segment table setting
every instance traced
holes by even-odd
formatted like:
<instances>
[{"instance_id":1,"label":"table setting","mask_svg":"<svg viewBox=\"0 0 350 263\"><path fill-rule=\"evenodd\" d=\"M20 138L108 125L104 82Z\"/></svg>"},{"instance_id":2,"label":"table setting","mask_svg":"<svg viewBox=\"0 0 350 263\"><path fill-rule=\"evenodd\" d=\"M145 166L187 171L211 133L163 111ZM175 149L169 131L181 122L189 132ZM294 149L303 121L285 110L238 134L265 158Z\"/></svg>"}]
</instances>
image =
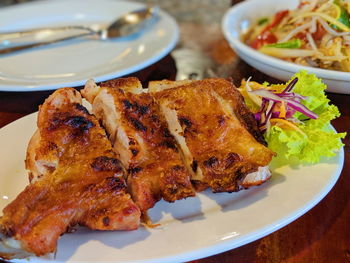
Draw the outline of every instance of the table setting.
<instances>
[{"instance_id":1,"label":"table setting","mask_svg":"<svg viewBox=\"0 0 350 263\"><path fill-rule=\"evenodd\" d=\"M254 112L257 127L264 132L267 143L275 154L270 164L271 178L255 185L228 191L204 190L171 203L160 200L146 212L138 229L133 231L100 231L76 220L59 239L54 253L39 255L30 254L23 258L12 257L19 249L12 238L12 228L7 229L0 216L0 262L179 262L202 263L225 262L283 263L290 262L348 262L350 258L349 228L350 210L350 161L349 157L350 107L350 75L347 71L304 64L310 60L292 61L297 55L282 59L263 51L264 47L293 52L298 48L303 52L317 57L316 62L323 65L321 58L336 61L331 53L324 55L312 40L310 50L306 51L311 40L324 24L323 34L330 33L329 42L340 37L345 44L342 50L347 50L347 37L350 30L350 17L342 25L325 6L331 2L321 0L321 7L314 0L309 3L248 0L243 1L215 0L198 1L144 0L134 1L118 0L88 1L72 0L36 0L32 1L6 1L0 7L0 165L0 207L5 217L6 209L23 189L37 183L35 176L28 181L29 144L40 123L40 115L49 99L60 88L71 87L83 95L83 105L90 111L95 105L87 94L91 79L101 87L121 78L138 78L142 90L133 91L140 100L136 103L122 102L126 110L137 108L142 117L150 112L139 105L143 94L171 94L172 87L161 90L162 85L177 83L185 90L190 80L200 84L203 79L226 81L237 87L249 110L254 102L263 108ZM299 159L306 162L297 162L294 156L302 139L297 139L287 145L295 150L278 149L277 139L268 136L280 130L270 131L272 123L285 123L286 115L302 112L296 125L288 125L306 138L308 123L324 117L328 121L325 127L315 123L324 137L313 132L314 142L301 151ZM281 34L287 40L277 43L264 39L262 49L254 47L241 37L255 28L266 28L257 39L269 30L268 17L287 9L298 11L286 11L279 21L294 29L287 21L299 23L305 18L309 24L296 27L307 31L300 40ZM322 105L315 100L311 104L299 102L314 97L312 90L296 95L298 89L307 85L322 90ZM338 16L346 14L348 5L340 1L334 4ZM170 136L174 136L182 153L182 160L186 160L186 152L170 126ZM218 88L210 93L220 101L229 93L220 93ZM231 119L238 113L229 113L226 100L220 104ZM136 121L136 130L147 133L150 129ZM189 103L195 105L202 94L198 91ZM106 121L100 119L96 123L107 126L107 135L112 134ZM179 123L191 128L193 119ZM277 102L282 104L276 114L273 110ZM343 63L336 62L336 66L346 66L346 55ZM80 119L75 125L90 125ZM159 103L163 97L155 95L154 99ZM216 157L208 159L216 166ZM172 102L176 106L183 97ZM123 164L124 154L118 152ZM287 15L296 15L288 21ZM334 111L327 117L327 110ZM192 118L198 118L194 110ZM258 26L253 24L260 18ZM129 173L133 169L123 169Z\"/></svg>"}]
</instances>

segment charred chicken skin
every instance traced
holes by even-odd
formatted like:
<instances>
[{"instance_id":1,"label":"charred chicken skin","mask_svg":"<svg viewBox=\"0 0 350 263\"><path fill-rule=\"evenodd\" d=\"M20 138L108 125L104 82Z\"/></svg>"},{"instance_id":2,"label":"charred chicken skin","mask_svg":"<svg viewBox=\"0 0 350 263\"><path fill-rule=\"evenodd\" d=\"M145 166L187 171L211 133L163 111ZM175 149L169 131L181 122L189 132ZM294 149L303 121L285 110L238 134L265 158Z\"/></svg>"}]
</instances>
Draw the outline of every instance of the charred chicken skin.
<instances>
[{"instance_id":1,"label":"charred chicken skin","mask_svg":"<svg viewBox=\"0 0 350 263\"><path fill-rule=\"evenodd\" d=\"M264 139L258 131L254 118L245 105L241 96L231 82L223 79L208 79L200 81L184 81L180 82L164 81L150 82L149 87L150 91L159 105L162 113L167 121L171 133L176 139L184 154L187 167L195 173L192 180L199 190L211 187L214 192L231 192L262 183L270 177L270 173L267 167L274 154L266 146Z\"/></svg>"},{"instance_id":2,"label":"charred chicken skin","mask_svg":"<svg viewBox=\"0 0 350 263\"><path fill-rule=\"evenodd\" d=\"M213 192L233 192L263 183L271 177L268 165L274 155L267 147L254 118L245 105L242 97L231 82L223 79L210 79L199 81L156 81L149 84L148 90L142 88L140 81L135 78L122 78L103 83L99 86L92 80L88 81L81 93L92 105L93 116L82 106L80 93L70 88L60 89L53 93L40 108L37 123L38 128L28 146L26 165L31 183L3 211L3 215L0 219L0 258L11 259L34 255L39 256L55 251L59 237L71 226L78 224L97 230L132 230L138 228L140 216L161 199L171 202L195 195L195 191L211 188Z\"/></svg>"},{"instance_id":3,"label":"charred chicken skin","mask_svg":"<svg viewBox=\"0 0 350 263\"><path fill-rule=\"evenodd\" d=\"M128 177L127 182L133 199L140 208L142 212L146 212L150 208L158 201L162 198L170 203L180 199L195 195L190 179L191 176L183 162L175 140L168 130L167 125L163 116L159 114L158 106L151 95L143 92L141 84L137 78L126 78L106 82L98 86L92 81L88 82L82 92L83 96L92 104L93 112L105 127L116 152L119 154L124 165L128 170Z\"/></svg>"},{"instance_id":4,"label":"charred chicken skin","mask_svg":"<svg viewBox=\"0 0 350 263\"><path fill-rule=\"evenodd\" d=\"M29 144L26 162L26 166L30 173L31 183L20 193L16 199L4 208L3 215L0 219L0 258L10 259L32 255L40 256L55 251L58 239L69 227L78 224L97 230L132 230L138 228L140 217L140 211L126 192L126 184L124 180L124 169L118 160L104 131L100 126L96 118L90 114L81 104L81 95L72 88L64 88L53 93L40 108L37 123L38 129Z\"/></svg>"}]
</instances>

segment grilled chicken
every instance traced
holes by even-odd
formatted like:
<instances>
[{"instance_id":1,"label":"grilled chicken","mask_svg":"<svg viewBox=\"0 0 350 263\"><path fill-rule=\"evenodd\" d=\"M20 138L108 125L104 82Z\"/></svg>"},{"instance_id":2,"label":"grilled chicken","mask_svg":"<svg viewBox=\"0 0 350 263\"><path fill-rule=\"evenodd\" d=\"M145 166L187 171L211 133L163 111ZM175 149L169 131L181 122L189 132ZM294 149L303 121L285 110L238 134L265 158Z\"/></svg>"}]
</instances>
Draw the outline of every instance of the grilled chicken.
<instances>
[{"instance_id":1,"label":"grilled chicken","mask_svg":"<svg viewBox=\"0 0 350 263\"><path fill-rule=\"evenodd\" d=\"M179 82L165 81L158 81L149 83L149 90L159 105L162 113L167 121L171 134L175 137L182 150L187 167L195 173L191 179L199 191L210 186L214 192L230 192L260 184L270 178L270 173L267 167L274 154L265 146L266 144L258 129L254 118L245 105L241 96L231 82L221 79L208 79L200 81L183 81Z\"/></svg>"},{"instance_id":2,"label":"grilled chicken","mask_svg":"<svg viewBox=\"0 0 350 263\"><path fill-rule=\"evenodd\" d=\"M274 154L268 149L252 115L246 107L241 96L231 82L220 79L210 79L199 81L158 81L149 83L149 90L142 89L141 83L135 78L126 78L106 82L98 86L90 79L82 91L83 96L90 102L97 119L82 106L80 93L70 88L60 89L50 96L40 108L38 118L38 127L29 144L27 153L26 164L31 182L19 196L3 210L3 215L0 219L0 258L10 259L35 255L39 256L55 251L58 238L71 226L78 224L97 230L132 230L138 227L141 215L162 198L169 202L195 195L195 190L200 191L209 187L215 192L231 192L263 183L271 177L268 165ZM98 120L103 124L108 134L101 128Z\"/></svg>"},{"instance_id":3,"label":"grilled chicken","mask_svg":"<svg viewBox=\"0 0 350 263\"><path fill-rule=\"evenodd\" d=\"M124 171L105 133L94 116L90 115L81 104L81 95L72 88L64 88L53 93L40 108L37 124L39 128L29 143L26 165L30 172L31 183L18 196L14 201L4 208L3 215L0 219L0 258L8 259L28 256L33 254L39 256L55 251L59 236L65 232L68 227L78 224L97 230L132 230L138 228L141 212L126 192L126 184L124 180Z\"/></svg>"},{"instance_id":4,"label":"grilled chicken","mask_svg":"<svg viewBox=\"0 0 350 263\"><path fill-rule=\"evenodd\" d=\"M146 212L149 208L153 207L156 202L162 198L169 202L195 195L190 179L191 175L184 164L175 140L168 130L167 125L164 119L159 113L158 105L154 101L151 95L143 92L141 84L137 78L126 78L106 82L98 86L91 80L87 82L85 88L81 91L84 97L92 104L93 112L102 123L106 129L115 151L119 154L123 165L127 168L129 173L127 181L129 189L133 199L140 208L142 212Z\"/></svg>"}]
</instances>

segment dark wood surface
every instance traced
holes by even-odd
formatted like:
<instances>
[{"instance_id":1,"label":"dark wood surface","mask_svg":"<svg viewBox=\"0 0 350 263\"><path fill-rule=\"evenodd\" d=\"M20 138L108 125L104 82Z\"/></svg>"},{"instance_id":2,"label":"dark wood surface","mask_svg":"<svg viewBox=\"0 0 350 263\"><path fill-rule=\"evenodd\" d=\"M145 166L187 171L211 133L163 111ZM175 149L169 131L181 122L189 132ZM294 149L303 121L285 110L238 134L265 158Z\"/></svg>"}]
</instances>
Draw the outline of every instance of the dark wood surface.
<instances>
[{"instance_id":1,"label":"dark wood surface","mask_svg":"<svg viewBox=\"0 0 350 263\"><path fill-rule=\"evenodd\" d=\"M344 140L345 146L345 160L344 167L339 180L329 194L316 206L300 218L283 228L265 237L244 246L223 253L199 260L192 261L192 263L227 263L231 262L280 263L306 263L315 262L319 263L340 262L350 262L350 142L349 136ZM37 110L39 106L53 91L45 91L43 92L0 92L0 127ZM176 70L174 62L171 56L167 56L156 64L132 75L137 76L145 83L150 80L161 79L174 79ZM350 95L328 94L333 104L339 107L342 116L333 122L334 127L340 132L346 132L350 135ZM276 80L268 77L239 60L232 76L234 82L238 84L243 77L253 76L255 80L262 81L279 82ZM295 194L298 195L298 189L295 189Z\"/></svg>"}]
</instances>

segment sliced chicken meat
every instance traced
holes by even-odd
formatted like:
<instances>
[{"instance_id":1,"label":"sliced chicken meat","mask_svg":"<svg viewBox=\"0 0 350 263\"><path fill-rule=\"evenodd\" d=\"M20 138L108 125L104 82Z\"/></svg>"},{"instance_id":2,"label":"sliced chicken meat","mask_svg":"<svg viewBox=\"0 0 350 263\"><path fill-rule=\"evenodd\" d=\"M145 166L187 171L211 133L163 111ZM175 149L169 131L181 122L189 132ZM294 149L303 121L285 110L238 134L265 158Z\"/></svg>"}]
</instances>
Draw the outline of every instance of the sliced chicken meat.
<instances>
[{"instance_id":1,"label":"sliced chicken meat","mask_svg":"<svg viewBox=\"0 0 350 263\"><path fill-rule=\"evenodd\" d=\"M106 82L98 86L92 81L89 81L81 92L83 95L92 105L93 112L103 124L107 131L115 150L120 156L121 160L129 173L127 181L133 199L143 212L154 206L155 203L162 198L170 203L180 199L195 195L190 179L191 175L184 164L175 140L168 130L165 120L159 113L159 109L153 98L150 94L143 92L141 84L136 78L126 78Z\"/></svg>"},{"instance_id":2,"label":"sliced chicken meat","mask_svg":"<svg viewBox=\"0 0 350 263\"><path fill-rule=\"evenodd\" d=\"M100 126L96 118L87 111L81 104L81 95L72 88L64 88L53 93L40 108L38 116L38 128L29 145L26 163L26 167L30 171L31 183L18 195L16 199L4 208L3 215L0 219L0 258L8 259L28 256L33 254L39 256L55 251L59 237L70 227L79 224L98 230L132 230L138 228L141 214L139 209L126 192L126 184L124 180L124 170L107 137L105 132Z\"/></svg>"},{"instance_id":3,"label":"sliced chicken meat","mask_svg":"<svg viewBox=\"0 0 350 263\"><path fill-rule=\"evenodd\" d=\"M221 79L209 79L200 81L184 81L180 82L162 81L150 82L149 90L159 105L162 113L168 124L170 132L176 139L184 154L186 165L196 174L191 178L199 191L210 186L214 192L230 192L260 184L270 178L270 173L267 166L275 154L267 148L264 140L259 132L254 118L245 105L242 97L231 82Z\"/></svg>"}]
</instances>

